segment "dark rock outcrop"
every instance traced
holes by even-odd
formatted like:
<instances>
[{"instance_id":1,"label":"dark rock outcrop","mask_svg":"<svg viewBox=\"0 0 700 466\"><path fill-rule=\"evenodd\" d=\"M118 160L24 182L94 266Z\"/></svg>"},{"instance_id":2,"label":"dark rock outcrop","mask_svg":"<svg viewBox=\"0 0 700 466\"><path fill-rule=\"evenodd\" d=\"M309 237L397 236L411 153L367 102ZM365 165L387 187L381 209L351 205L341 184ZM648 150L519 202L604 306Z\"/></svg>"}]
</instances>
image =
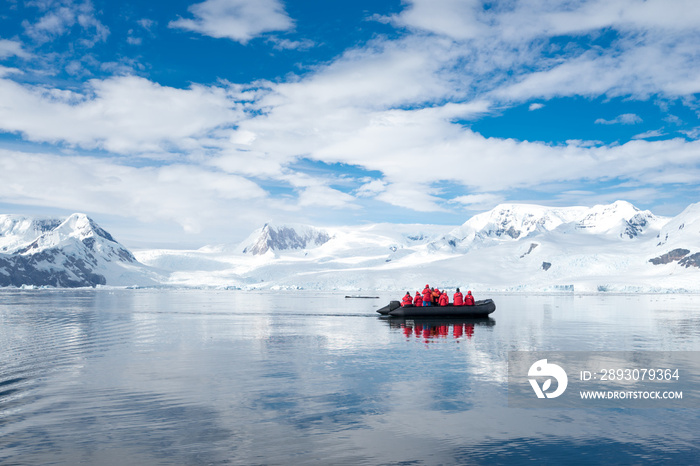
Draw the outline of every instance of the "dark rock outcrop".
<instances>
[{"instance_id":1,"label":"dark rock outcrop","mask_svg":"<svg viewBox=\"0 0 700 466\"><path fill-rule=\"evenodd\" d=\"M680 260L690 253L688 249L677 248L667 253L655 258L649 259L652 264L657 265L667 264L671 262Z\"/></svg>"},{"instance_id":2,"label":"dark rock outcrop","mask_svg":"<svg viewBox=\"0 0 700 466\"><path fill-rule=\"evenodd\" d=\"M534 249L538 247L538 244L536 243L531 243L529 248L528 251L521 255L520 258L524 258L527 255L531 253Z\"/></svg>"},{"instance_id":3,"label":"dark rock outcrop","mask_svg":"<svg viewBox=\"0 0 700 466\"><path fill-rule=\"evenodd\" d=\"M700 252L690 255L685 257L679 261L679 265L683 266L687 268L692 267L700 268Z\"/></svg>"}]
</instances>

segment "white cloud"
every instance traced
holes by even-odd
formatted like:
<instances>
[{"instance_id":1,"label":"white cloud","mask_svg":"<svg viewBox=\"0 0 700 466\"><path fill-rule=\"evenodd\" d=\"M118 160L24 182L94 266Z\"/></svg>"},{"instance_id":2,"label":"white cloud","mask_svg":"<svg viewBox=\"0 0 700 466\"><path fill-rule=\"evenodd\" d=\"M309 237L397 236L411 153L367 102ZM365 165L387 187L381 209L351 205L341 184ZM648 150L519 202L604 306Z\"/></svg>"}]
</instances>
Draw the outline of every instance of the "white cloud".
<instances>
[{"instance_id":1,"label":"white cloud","mask_svg":"<svg viewBox=\"0 0 700 466\"><path fill-rule=\"evenodd\" d=\"M193 85L190 89L178 89L159 85L139 77L126 76L102 80L91 80L84 94L47 88L25 86L6 79L0 81L0 127L6 131L22 133L28 140L67 144L87 148L97 148L123 154L133 154L198 148L211 130L233 124L243 113L225 88Z\"/></svg>"},{"instance_id":2,"label":"white cloud","mask_svg":"<svg viewBox=\"0 0 700 466\"><path fill-rule=\"evenodd\" d=\"M489 27L483 20L484 16L482 2L478 0L411 0L408 7L401 14L394 18L398 24L446 35L459 40L481 37L488 34Z\"/></svg>"},{"instance_id":3,"label":"white cloud","mask_svg":"<svg viewBox=\"0 0 700 466\"><path fill-rule=\"evenodd\" d=\"M22 84L0 78L0 128L30 140L162 160L163 167L130 168L115 160L4 153L1 196L4 201L130 215L174 221L192 230L217 218L246 219L256 208L270 217L269 210L305 215L325 209L353 209L377 201L425 213L458 206L474 208L500 202L508 189L533 189L585 179L620 178L642 184L677 182L700 184L700 142L681 139L658 141L637 140L616 147L597 142L572 140L558 145L485 137L469 129L468 123L495 108L561 96L689 97L700 90L700 52L697 46L698 3L679 1L661 11L659 1L618 0L565 3L533 0L526 3L500 3L485 11L479 1L416 0L392 21L417 31L393 40L381 37L346 52L328 64L280 82L257 82L248 87L224 84L177 89L132 76L90 81L81 92ZM190 7L193 18L174 21L171 26L244 43L267 32L289 30L294 25L278 1L210 0ZM341 192L327 175L307 173L293 164L301 158L370 170L372 179L349 180ZM565 34L586 34L607 28L616 29L611 45L585 48L573 40L555 54L548 39ZM635 124L642 120L637 114L624 114L598 124ZM70 22L55 21L53 30L48 22L34 31L62 33ZM309 42L270 38L279 47L302 47ZM0 42L0 53L18 55L18 43ZM444 185L470 193L445 200ZM263 182L282 193L268 194L257 184ZM533 111L546 105L536 101L527 107ZM11 166L11 157L24 165Z\"/></svg>"},{"instance_id":4,"label":"white cloud","mask_svg":"<svg viewBox=\"0 0 700 466\"><path fill-rule=\"evenodd\" d=\"M0 150L0 201L9 203L52 207L73 211L84 211L139 219L145 222L169 222L180 225L185 231L195 233L213 223L222 222L222 218L229 218L232 208L244 215L251 215L253 210L262 207L257 203L266 200L267 193L256 184L242 177L209 170L190 165L173 165L161 167L134 167L123 165L110 159L87 157L72 157L44 154L31 154L14 151ZM228 222L241 221L234 218Z\"/></svg>"},{"instance_id":5,"label":"white cloud","mask_svg":"<svg viewBox=\"0 0 700 466\"><path fill-rule=\"evenodd\" d=\"M312 48L316 45L314 42L308 39L296 40L285 39L281 39L277 37L273 37L269 40L274 44L274 48L280 50L307 50Z\"/></svg>"},{"instance_id":6,"label":"white cloud","mask_svg":"<svg viewBox=\"0 0 700 466\"><path fill-rule=\"evenodd\" d=\"M313 207L320 206L340 209L351 208L358 208L354 205L355 197L327 186L316 185L305 187L299 194L298 206L303 207Z\"/></svg>"},{"instance_id":7,"label":"white cloud","mask_svg":"<svg viewBox=\"0 0 700 466\"><path fill-rule=\"evenodd\" d=\"M643 133L638 134L632 137L632 139L645 139L661 137L667 135L661 130L650 130Z\"/></svg>"},{"instance_id":8,"label":"white cloud","mask_svg":"<svg viewBox=\"0 0 700 466\"><path fill-rule=\"evenodd\" d=\"M368 182L359 187L356 191L355 195L360 198L367 197L374 197L386 190L386 184L381 180L376 179Z\"/></svg>"},{"instance_id":9,"label":"white cloud","mask_svg":"<svg viewBox=\"0 0 700 466\"><path fill-rule=\"evenodd\" d=\"M156 25L156 21L146 18L142 18L137 21L137 22L140 26L148 31L151 31L154 26Z\"/></svg>"},{"instance_id":10,"label":"white cloud","mask_svg":"<svg viewBox=\"0 0 700 466\"><path fill-rule=\"evenodd\" d=\"M700 127L697 127L690 130L686 130L680 131L688 137L692 139L699 139L700 137Z\"/></svg>"},{"instance_id":11,"label":"white cloud","mask_svg":"<svg viewBox=\"0 0 700 466\"><path fill-rule=\"evenodd\" d=\"M503 202L505 200L502 195L490 193L484 193L480 194L472 194L455 197L448 202L462 205L471 209L486 210L491 207Z\"/></svg>"},{"instance_id":12,"label":"white cloud","mask_svg":"<svg viewBox=\"0 0 700 466\"><path fill-rule=\"evenodd\" d=\"M700 10L695 0L681 0L670 2L663 0L598 0L567 2L554 2L550 0L535 0L519 2L507 2L492 4L486 10L481 0L409 0L409 7L393 18L397 24L428 31L460 40L482 38L490 40L495 34L510 41L529 40L537 36L554 36L585 33L589 31L610 28L625 30L643 29L696 29L700 19Z\"/></svg>"},{"instance_id":13,"label":"white cloud","mask_svg":"<svg viewBox=\"0 0 700 466\"><path fill-rule=\"evenodd\" d=\"M45 12L35 23L25 19L22 24L26 34L39 43L47 42L68 34L75 25L80 27L82 33L81 44L90 47L101 41L105 41L110 32L104 24L96 18L94 8L90 0L85 0L81 2L75 2L71 0L60 0L53 2L48 2L44 4L36 3L32 6L37 6Z\"/></svg>"},{"instance_id":14,"label":"white cloud","mask_svg":"<svg viewBox=\"0 0 700 466\"><path fill-rule=\"evenodd\" d=\"M487 10L480 1L446 0L410 0L408 8L393 17L393 23L453 39L463 52L459 64L467 63L469 74L480 79L465 84L474 86L474 92L508 102L576 95L593 96L633 96L643 98L657 94L675 97L700 92L700 82L696 78L700 72L700 52L695 44L700 40L700 4L691 0L668 2L661 0L599 0L568 2L533 0L526 2L502 2L491 4ZM583 45L607 29L615 30L616 35L609 45L592 47Z\"/></svg>"},{"instance_id":15,"label":"white cloud","mask_svg":"<svg viewBox=\"0 0 700 466\"><path fill-rule=\"evenodd\" d=\"M622 114L611 120L606 120L602 118L596 119L594 123L596 124L611 125L619 124L628 125L632 125L641 123L643 121L642 118L635 114L626 113L628 114Z\"/></svg>"},{"instance_id":16,"label":"white cloud","mask_svg":"<svg viewBox=\"0 0 700 466\"><path fill-rule=\"evenodd\" d=\"M17 68L12 68L1 66L0 67L0 78L4 78L14 74L20 75L23 74L23 71Z\"/></svg>"},{"instance_id":17,"label":"white cloud","mask_svg":"<svg viewBox=\"0 0 700 466\"><path fill-rule=\"evenodd\" d=\"M385 190L377 195L377 200L396 206L419 212L440 212L445 210L439 204L440 199L427 186L398 182L387 185Z\"/></svg>"},{"instance_id":18,"label":"white cloud","mask_svg":"<svg viewBox=\"0 0 700 466\"><path fill-rule=\"evenodd\" d=\"M4 59L9 57L16 56L22 58L29 58L30 54L25 51L22 46L21 42L13 40L4 39L0 39L0 59Z\"/></svg>"},{"instance_id":19,"label":"white cloud","mask_svg":"<svg viewBox=\"0 0 700 466\"><path fill-rule=\"evenodd\" d=\"M277 31L285 31L293 28L294 24L291 18L287 15L281 2L277 0L205 0L207 1L190 6L189 11L193 14L194 19L181 18L169 23L170 27L188 30L216 38L228 38L245 44L250 40L266 32Z\"/></svg>"},{"instance_id":20,"label":"white cloud","mask_svg":"<svg viewBox=\"0 0 700 466\"><path fill-rule=\"evenodd\" d=\"M248 151L233 151L220 156L212 157L207 163L228 173L232 173L247 176L267 179L272 178L281 179L285 172L284 165L263 153Z\"/></svg>"},{"instance_id":21,"label":"white cloud","mask_svg":"<svg viewBox=\"0 0 700 466\"><path fill-rule=\"evenodd\" d=\"M700 70L700 52L693 45L699 38L695 36L684 37L672 42L665 38L649 34L640 44L622 43L616 48L589 51L562 61L539 71L524 73L511 82L494 91L494 96L501 99L520 101L535 98L547 98L578 95L589 96L633 96L640 99L645 99L652 95L660 94L673 98L700 92L700 82L695 77Z\"/></svg>"}]
</instances>

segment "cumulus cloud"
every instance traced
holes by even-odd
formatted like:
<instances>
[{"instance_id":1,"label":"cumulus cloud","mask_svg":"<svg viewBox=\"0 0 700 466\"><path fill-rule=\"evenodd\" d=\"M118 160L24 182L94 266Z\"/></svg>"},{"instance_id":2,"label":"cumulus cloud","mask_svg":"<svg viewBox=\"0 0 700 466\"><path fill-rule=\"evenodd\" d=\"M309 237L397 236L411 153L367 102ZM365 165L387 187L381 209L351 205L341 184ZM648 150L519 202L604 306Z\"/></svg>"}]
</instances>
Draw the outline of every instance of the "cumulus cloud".
<instances>
[{"instance_id":1,"label":"cumulus cloud","mask_svg":"<svg viewBox=\"0 0 700 466\"><path fill-rule=\"evenodd\" d=\"M190 149L199 147L210 131L223 126L229 126L240 118L241 110L225 88L193 85L190 89L179 89L163 86L135 76L124 76L101 80L91 80L84 93L34 86L22 85L8 79L0 80L0 125L5 131L21 133L28 139L34 141L60 143L88 148L98 148L121 154L135 154L153 152L162 153L170 149Z\"/></svg>"},{"instance_id":2,"label":"cumulus cloud","mask_svg":"<svg viewBox=\"0 0 700 466\"><path fill-rule=\"evenodd\" d=\"M72 211L76 210L138 218L146 222L165 221L180 225L185 231L196 233L204 226L221 217L227 216L232 205L242 212L250 213L257 201L263 201L268 194L255 183L243 177L205 169L195 166L178 164L159 167L134 167L122 164L117 161L91 157L70 157L38 153L32 154L0 149L0 201L37 206L49 206Z\"/></svg>"},{"instance_id":3,"label":"cumulus cloud","mask_svg":"<svg viewBox=\"0 0 700 466\"><path fill-rule=\"evenodd\" d=\"M544 104L540 103L533 103L528 106L529 111L533 111L538 110L544 107Z\"/></svg>"},{"instance_id":4,"label":"cumulus cloud","mask_svg":"<svg viewBox=\"0 0 700 466\"><path fill-rule=\"evenodd\" d=\"M367 197L375 197L386 189L386 184L382 180L373 180L363 184L356 190L355 195L360 198Z\"/></svg>"},{"instance_id":5,"label":"cumulus cloud","mask_svg":"<svg viewBox=\"0 0 700 466\"><path fill-rule=\"evenodd\" d=\"M195 18L182 18L170 22L169 27L188 30L216 38L227 38L245 44L250 40L266 32L277 31L285 31L293 28L294 23L285 11L281 2L277 0L205 0L207 1L190 6L189 10Z\"/></svg>"}]
</instances>

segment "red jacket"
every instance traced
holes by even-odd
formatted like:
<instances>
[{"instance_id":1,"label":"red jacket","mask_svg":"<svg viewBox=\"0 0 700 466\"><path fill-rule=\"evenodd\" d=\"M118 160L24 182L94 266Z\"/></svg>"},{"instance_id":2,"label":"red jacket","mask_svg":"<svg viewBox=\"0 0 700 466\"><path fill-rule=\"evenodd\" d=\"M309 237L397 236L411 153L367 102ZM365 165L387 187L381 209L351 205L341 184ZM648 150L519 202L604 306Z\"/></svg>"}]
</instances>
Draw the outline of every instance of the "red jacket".
<instances>
[{"instance_id":1,"label":"red jacket","mask_svg":"<svg viewBox=\"0 0 700 466\"><path fill-rule=\"evenodd\" d=\"M434 289L432 292L432 303L436 305L440 304L439 303L439 297L441 294L439 290L438 289Z\"/></svg>"},{"instance_id":2,"label":"red jacket","mask_svg":"<svg viewBox=\"0 0 700 466\"><path fill-rule=\"evenodd\" d=\"M464 303L463 294L459 291L455 293L453 297L453 302L455 306L460 306L464 305Z\"/></svg>"},{"instance_id":3,"label":"red jacket","mask_svg":"<svg viewBox=\"0 0 700 466\"><path fill-rule=\"evenodd\" d=\"M422 306L423 304L423 299L420 293L418 292L417 291L413 301L414 306Z\"/></svg>"},{"instance_id":4,"label":"red jacket","mask_svg":"<svg viewBox=\"0 0 700 466\"><path fill-rule=\"evenodd\" d=\"M402 307L413 303L412 297L407 293L403 298L401 304Z\"/></svg>"},{"instance_id":5,"label":"red jacket","mask_svg":"<svg viewBox=\"0 0 700 466\"><path fill-rule=\"evenodd\" d=\"M431 292L430 288L427 287L423 289L422 293L424 302L430 302L431 300L431 296L432 292Z\"/></svg>"},{"instance_id":6,"label":"red jacket","mask_svg":"<svg viewBox=\"0 0 700 466\"><path fill-rule=\"evenodd\" d=\"M439 306L445 306L449 303L449 299L446 293L444 292L440 295L439 300Z\"/></svg>"},{"instance_id":7,"label":"red jacket","mask_svg":"<svg viewBox=\"0 0 700 466\"><path fill-rule=\"evenodd\" d=\"M465 305L474 305L475 303L474 297L472 296L471 291L468 291L466 296L464 297L465 303Z\"/></svg>"}]
</instances>

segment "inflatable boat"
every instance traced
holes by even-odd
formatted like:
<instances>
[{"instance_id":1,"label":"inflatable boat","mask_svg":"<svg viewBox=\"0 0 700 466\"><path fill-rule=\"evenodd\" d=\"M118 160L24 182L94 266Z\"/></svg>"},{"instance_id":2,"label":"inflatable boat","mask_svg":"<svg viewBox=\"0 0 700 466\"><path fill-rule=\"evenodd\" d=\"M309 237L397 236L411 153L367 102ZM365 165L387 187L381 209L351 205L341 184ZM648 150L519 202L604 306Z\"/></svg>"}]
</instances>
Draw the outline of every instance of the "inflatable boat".
<instances>
[{"instance_id":1,"label":"inflatable boat","mask_svg":"<svg viewBox=\"0 0 700 466\"><path fill-rule=\"evenodd\" d=\"M490 299L476 301L474 305L454 306L452 303L445 306L418 306L408 305L401 308L400 301L391 301L390 304L381 308L376 311L380 314L396 317L485 317L494 312L496 308L495 303Z\"/></svg>"}]
</instances>

